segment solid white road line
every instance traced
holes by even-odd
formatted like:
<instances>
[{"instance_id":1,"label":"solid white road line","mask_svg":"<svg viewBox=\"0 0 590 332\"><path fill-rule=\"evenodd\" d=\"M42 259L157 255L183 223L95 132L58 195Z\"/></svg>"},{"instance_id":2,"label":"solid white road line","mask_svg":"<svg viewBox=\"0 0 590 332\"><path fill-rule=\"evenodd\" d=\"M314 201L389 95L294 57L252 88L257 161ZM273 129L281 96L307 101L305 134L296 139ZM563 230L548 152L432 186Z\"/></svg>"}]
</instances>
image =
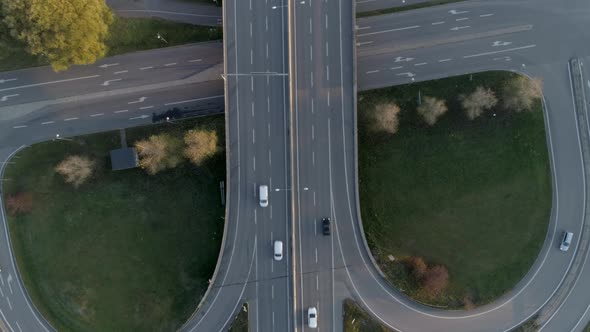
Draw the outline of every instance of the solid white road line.
<instances>
[{"instance_id":1,"label":"solid white road line","mask_svg":"<svg viewBox=\"0 0 590 332\"><path fill-rule=\"evenodd\" d=\"M357 37L364 37L364 36L380 34L392 32L408 30L413 29L420 28L420 25L416 25L412 26L405 27L399 28L397 28L373 32L362 34L357 35Z\"/></svg>"},{"instance_id":2,"label":"solid white road line","mask_svg":"<svg viewBox=\"0 0 590 332\"><path fill-rule=\"evenodd\" d=\"M366 42L359 42L358 41L357 46L361 46L373 43L373 41L368 41Z\"/></svg>"},{"instance_id":3,"label":"solid white road line","mask_svg":"<svg viewBox=\"0 0 590 332\"><path fill-rule=\"evenodd\" d=\"M19 96L19 94L13 94L9 95L6 95L1 98L0 97L0 102L4 102L8 100L10 98Z\"/></svg>"},{"instance_id":4,"label":"solid white road line","mask_svg":"<svg viewBox=\"0 0 590 332\"><path fill-rule=\"evenodd\" d=\"M26 85L13 87L9 88L0 89L0 92L14 90L40 86L55 84L69 82L73 81L89 79L93 78L100 77L100 75L90 75L92 76L87 76L68 79L59 80L46 82L39 83Z\"/></svg>"},{"instance_id":5,"label":"solid white road line","mask_svg":"<svg viewBox=\"0 0 590 332\"><path fill-rule=\"evenodd\" d=\"M187 103L198 101L213 99L225 98L224 97L224 95L217 95L219 96L215 96L200 98L187 100L172 102L164 104L166 106L174 105L178 104Z\"/></svg>"},{"instance_id":6,"label":"solid white road line","mask_svg":"<svg viewBox=\"0 0 590 332\"><path fill-rule=\"evenodd\" d=\"M489 52L482 53L464 56L462 57L465 58L469 58L482 56L500 53L518 50L532 48L537 46L534 44L532 45L530 45L519 47L507 49L497 51Z\"/></svg>"}]
</instances>

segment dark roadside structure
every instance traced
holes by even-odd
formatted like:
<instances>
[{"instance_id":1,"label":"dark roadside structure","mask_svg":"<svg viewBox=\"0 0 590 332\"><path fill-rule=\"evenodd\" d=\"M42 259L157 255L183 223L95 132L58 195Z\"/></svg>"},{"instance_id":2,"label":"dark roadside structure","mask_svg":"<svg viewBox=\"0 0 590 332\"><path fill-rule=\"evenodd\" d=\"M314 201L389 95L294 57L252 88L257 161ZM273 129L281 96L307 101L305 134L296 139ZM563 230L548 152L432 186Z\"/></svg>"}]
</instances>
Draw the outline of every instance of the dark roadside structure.
<instances>
[{"instance_id":1,"label":"dark roadside structure","mask_svg":"<svg viewBox=\"0 0 590 332\"><path fill-rule=\"evenodd\" d=\"M207 104L196 106L197 107L179 109L181 108L173 108L163 113L152 113L152 123L168 122L178 120L180 120L197 117L215 114L219 114L224 112L224 105L221 103L207 103Z\"/></svg>"}]
</instances>

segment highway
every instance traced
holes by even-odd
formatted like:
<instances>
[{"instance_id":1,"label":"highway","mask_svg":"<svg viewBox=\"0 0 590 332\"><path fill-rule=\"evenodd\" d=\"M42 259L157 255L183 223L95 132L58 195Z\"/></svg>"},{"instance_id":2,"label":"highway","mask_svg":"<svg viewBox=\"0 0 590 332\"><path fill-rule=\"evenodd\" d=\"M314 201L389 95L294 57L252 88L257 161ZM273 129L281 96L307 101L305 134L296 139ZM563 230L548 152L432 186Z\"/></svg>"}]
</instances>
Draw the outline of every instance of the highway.
<instances>
[{"instance_id":1,"label":"highway","mask_svg":"<svg viewBox=\"0 0 590 332\"><path fill-rule=\"evenodd\" d=\"M353 31L354 19L352 5L338 1L310 1L305 3L292 1L290 9L291 15L289 25L290 36L291 68L291 122L292 160L294 244L295 305L294 312L296 330L305 332L307 325L307 309L315 306L318 313L318 326L320 330L342 330L341 305L335 298L336 289L335 274L335 245L333 236L322 236L320 222L323 217L332 217L335 208L334 203L331 162L333 155L336 159L346 148L341 127L346 122L349 127L354 123L355 97L353 56L354 52ZM332 142L336 142L335 147L331 152ZM347 143L349 148L353 147L352 141Z\"/></svg>"},{"instance_id":2,"label":"highway","mask_svg":"<svg viewBox=\"0 0 590 332\"><path fill-rule=\"evenodd\" d=\"M585 152L589 142L586 109L574 112L569 59L578 56L584 65L590 62L586 31L580 28L588 26L590 5L581 0L560 4L549 1L471 1L384 16L356 20L358 90L382 87L492 69L512 70L543 78L554 193L550 229L539 258L525 279L502 299L470 312L447 312L426 308L404 298L383 281L365 249L357 206L353 98L353 60L346 47L352 44L352 22L344 18L353 12L334 1L294 3L291 18L285 5L256 3L232 1L223 15L227 24L225 40L226 68L219 68L223 54L219 43L198 54L200 45L184 46L168 53L165 49L103 60L98 64L56 74L42 68L0 74L0 115L0 150L3 160L20 145L65 136L150 123L149 118L140 118L173 105L219 107L221 96L228 96L224 106L228 111L228 142L229 206L224 248L214 283L200 309L185 326L186 330L210 331L226 328L244 299L250 303L250 320L253 331L306 329L304 314L308 306L317 305L320 330L340 330L341 299L352 296L372 314L399 331L472 331L475 325L478 331L508 330L547 305L541 312L544 331L580 331L590 318L588 285L587 246L578 246L579 234L585 229L587 200ZM42 319L33 313L21 289L6 237L0 258L2 280L15 286L0 285L5 297L0 300L0 313L13 330L42 330ZM574 245L566 255L557 250L557 236L564 229L575 230ZM258 207L255 186L266 181L272 186L269 209ZM271 258L271 240L285 237L285 259L276 265ZM332 215L333 228L331 237L319 236L318 220ZM289 269L291 253L295 259L294 289L290 289ZM584 92L588 96L588 69L581 65ZM296 28L291 45L287 45L288 21ZM291 221L295 221L295 243L289 243ZM289 67L289 51L300 60ZM210 58L211 62L203 66L194 60ZM292 72L293 87L289 87L286 72ZM226 72L225 86L217 77ZM95 75L99 76L70 81L64 80ZM270 55L266 61L266 42Z\"/></svg>"},{"instance_id":3,"label":"highway","mask_svg":"<svg viewBox=\"0 0 590 332\"><path fill-rule=\"evenodd\" d=\"M291 316L290 311L291 296L290 279L291 247L288 212L291 193L288 178L287 104L288 100L287 16L286 6L282 2L274 6L262 1L248 1L226 0L224 4L224 64L228 158L228 194L225 245L211 295L206 298L196 316L182 330L212 331L218 329L225 330L242 300L249 303L248 317L252 330L273 331L291 331ZM269 189L269 203L267 207L260 207L258 189L260 185L267 185ZM273 241L282 241L284 245L283 260L273 261Z\"/></svg>"}]
</instances>

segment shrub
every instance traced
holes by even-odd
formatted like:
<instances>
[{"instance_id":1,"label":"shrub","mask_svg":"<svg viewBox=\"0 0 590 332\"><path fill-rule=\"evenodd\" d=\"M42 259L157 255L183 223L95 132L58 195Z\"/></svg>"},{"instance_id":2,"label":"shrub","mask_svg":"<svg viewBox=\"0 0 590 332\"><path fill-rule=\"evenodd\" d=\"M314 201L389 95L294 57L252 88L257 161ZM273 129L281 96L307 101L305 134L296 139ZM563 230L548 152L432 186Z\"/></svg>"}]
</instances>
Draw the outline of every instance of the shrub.
<instances>
[{"instance_id":1,"label":"shrub","mask_svg":"<svg viewBox=\"0 0 590 332\"><path fill-rule=\"evenodd\" d=\"M416 280L421 280L426 272L427 270L427 266L422 257L411 257L408 262L411 269L413 275Z\"/></svg>"},{"instance_id":2,"label":"shrub","mask_svg":"<svg viewBox=\"0 0 590 332\"><path fill-rule=\"evenodd\" d=\"M163 170L176 167L182 160L180 150L181 146L181 142L177 139L166 134L162 134L158 135L151 135L148 139L136 142L135 146L138 152L140 159L139 163L141 167L145 169L149 174L153 175Z\"/></svg>"},{"instance_id":3,"label":"shrub","mask_svg":"<svg viewBox=\"0 0 590 332\"><path fill-rule=\"evenodd\" d=\"M394 134L397 132L399 125L399 117L400 109L398 105L394 103L382 103L376 105L373 115L373 124L374 130L381 132L385 132L390 134Z\"/></svg>"},{"instance_id":4,"label":"shrub","mask_svg":"<svg viewBox=\"0 0 590 332\"><path fill-rule=\"evenodd\" d=\"M94 171L96 166L96 161L90 159L90 158L82 156L73 155L68 157L61 162L56 166L55 171L62 175L66 183L70 183L76 188L88 180Z\"/></svg>"},{"instance_id":5,"label":"shrub","mask_svg":"<svg viewBox=\"0 0 590 332\"><path fill-rule=\"evenodd\" d=\"M204 160L214 155L217 151L218 138L216 132L212 130L190 130L185 134L184 139L185 144L187 145L184 151L184 155L193 163L196 165L200 165Z\"/></svg>"},{"instance_id":6,"label":"shrub","mask_svg":"<svg viewBox=\"0 0 590 332\"><path fill-rule=\"evenodd\" d=\"M435 124L440 116L447 112L448 109L444 100L441 100L433 97L425 96L423 99L422 103L418 106L417 111L423 118L426 123L431 126Z\"/></svg>"},{"instance_id":7,"label":"shrub","mask_svg":"<svg viewBox=\"0 0 590 332\"><path fill-rule=\"evenodd\" d=\"M440 295L442 291L446 288L448 284L449 274L447 268L441 265L437 265L427 269L422 278L421 283L422 288L428 296L434 297Z\"/></svg>"},{"instance_id":8,"label":"shrub","mask_svg":"<svg viewBox=\"0 0 590 332\"><path fill-rule=\"evenodd\" d=\"M509 110L513 110L519 112L527 110L531 110L535 100L542 96L542 81L536 78L532 79L523 76L519 76L507 82L504 87L502 96L504 107Z\"/></svg>"},{"instance_id":9,"label":"shrub","mask_svg":"<svg viewBox=\"0 0 590 332\"><path fill-rule=\"evenodd\" d=\"M15 194L9 195L6 200L6 204L9 214L13 216L20 214L27 214L32 211L33 201L33 197L31 193L25 192L21 192Z\"/></svg>"},{"instance_id":10,"label":"shrub","mask_svg":"<svg viewBox=\"0 0 590 332\"><path fill-rule=\"evenodd\" d=\"M467 96L461 95L459 98L465 111L468 118L472 120L480 116L485 110L489 110L497 104L497 99L494 92L491 89L478 86L474 92Z\"/></svg>"}]
</instances>

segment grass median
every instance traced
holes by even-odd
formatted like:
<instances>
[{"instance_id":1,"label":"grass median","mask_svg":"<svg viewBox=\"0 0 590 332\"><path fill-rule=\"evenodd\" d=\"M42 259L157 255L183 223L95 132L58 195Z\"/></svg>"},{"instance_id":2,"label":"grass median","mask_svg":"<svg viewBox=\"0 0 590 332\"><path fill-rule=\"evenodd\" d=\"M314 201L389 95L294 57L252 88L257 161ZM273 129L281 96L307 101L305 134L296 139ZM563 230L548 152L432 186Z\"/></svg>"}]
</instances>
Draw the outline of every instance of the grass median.
<instances>
[{"instance_id":1,"label":"grass median","mask_svg":"<svg viewBox=\"0 0 590 332\"><path fill-rule=\"evenodd\" d=\"M381 324L360 307L357 303L350 299L345 299L343 302L343 332L396 332Z\"/></svg>"},{"instance_id":2,"label":"grass median","mask_svg":"<svg viewBox=\"0 0 590 332\"><path fill-rule=\"evenodd\" d=\"M8 217L11 239L20 273L34 304L58 331L170 331L178 329L196 308L207 287L217 261L223 230L224 211L220 199L219 181L225 178L225 155L221 151L198 168L186 162L175 168L151 176L140 169L110 171L109 150L120 147L119 132L110 132L78 137L71 141L59 141L36 144L19 152L6 169L5 197L17 192L32 193L32 209L30 213ZM97 162L97 169L91 180L77 189L65 183L53 167L69 154L81 154L93 157ZM204 128L217 130L218 137L223 138L224 117L216 116L176 124L129 129L126 136L129 143L163 131L179 138L187 128ZM223 151L223 142L220 138L219 147Z\"/></svg>"},{"instance_id":3,"label":"grass median","mask_svg":"<svg viewBox=\"0 0 590 332\"><path fill-rule=\"evenodd\" d=\"M189 43L216 40L222 40L222 29L174 22L152 18L128 18L116 17L114 22L110 28L110 33L106 42L108 49L107 56L111 56L138 51L180 45ZM0 72L47 65L48 63L40 57L33 56L26 52L24 46L10 38L7 32L0 26ZM158 33L165 38L166 42L160 40L156 37Z\"/></svg>"},{"instance_id":4,"label":"grass median","mask_svg":"<svg viewBox=\"0 0 590 332\"><path fill-rule=\"evenodd\" d=\"M487 72L359 93L359 185L361 209L366 236L374 256L389 280L403 292L418 301L446 308L472 307L490 302L514 287L530 268L543 244L548 224L551 205L551 184L543 114L539 100L535 103L533 111L517 113L495 108L476 120L467 120L457 98L460 94L469 93L482 84L498 91L516 74L504 72ZM448 269L448 285L442 294L431 296L422 292L409 262L419 256L429 265L441 265ZM374 135L369 127L368 116L379 102L395 100L401 108L398 132L392 136ZM432 127L426 125L415 111L419 96L433 96L447 100L448 112Z\"/></svg>"}]
</instances>

